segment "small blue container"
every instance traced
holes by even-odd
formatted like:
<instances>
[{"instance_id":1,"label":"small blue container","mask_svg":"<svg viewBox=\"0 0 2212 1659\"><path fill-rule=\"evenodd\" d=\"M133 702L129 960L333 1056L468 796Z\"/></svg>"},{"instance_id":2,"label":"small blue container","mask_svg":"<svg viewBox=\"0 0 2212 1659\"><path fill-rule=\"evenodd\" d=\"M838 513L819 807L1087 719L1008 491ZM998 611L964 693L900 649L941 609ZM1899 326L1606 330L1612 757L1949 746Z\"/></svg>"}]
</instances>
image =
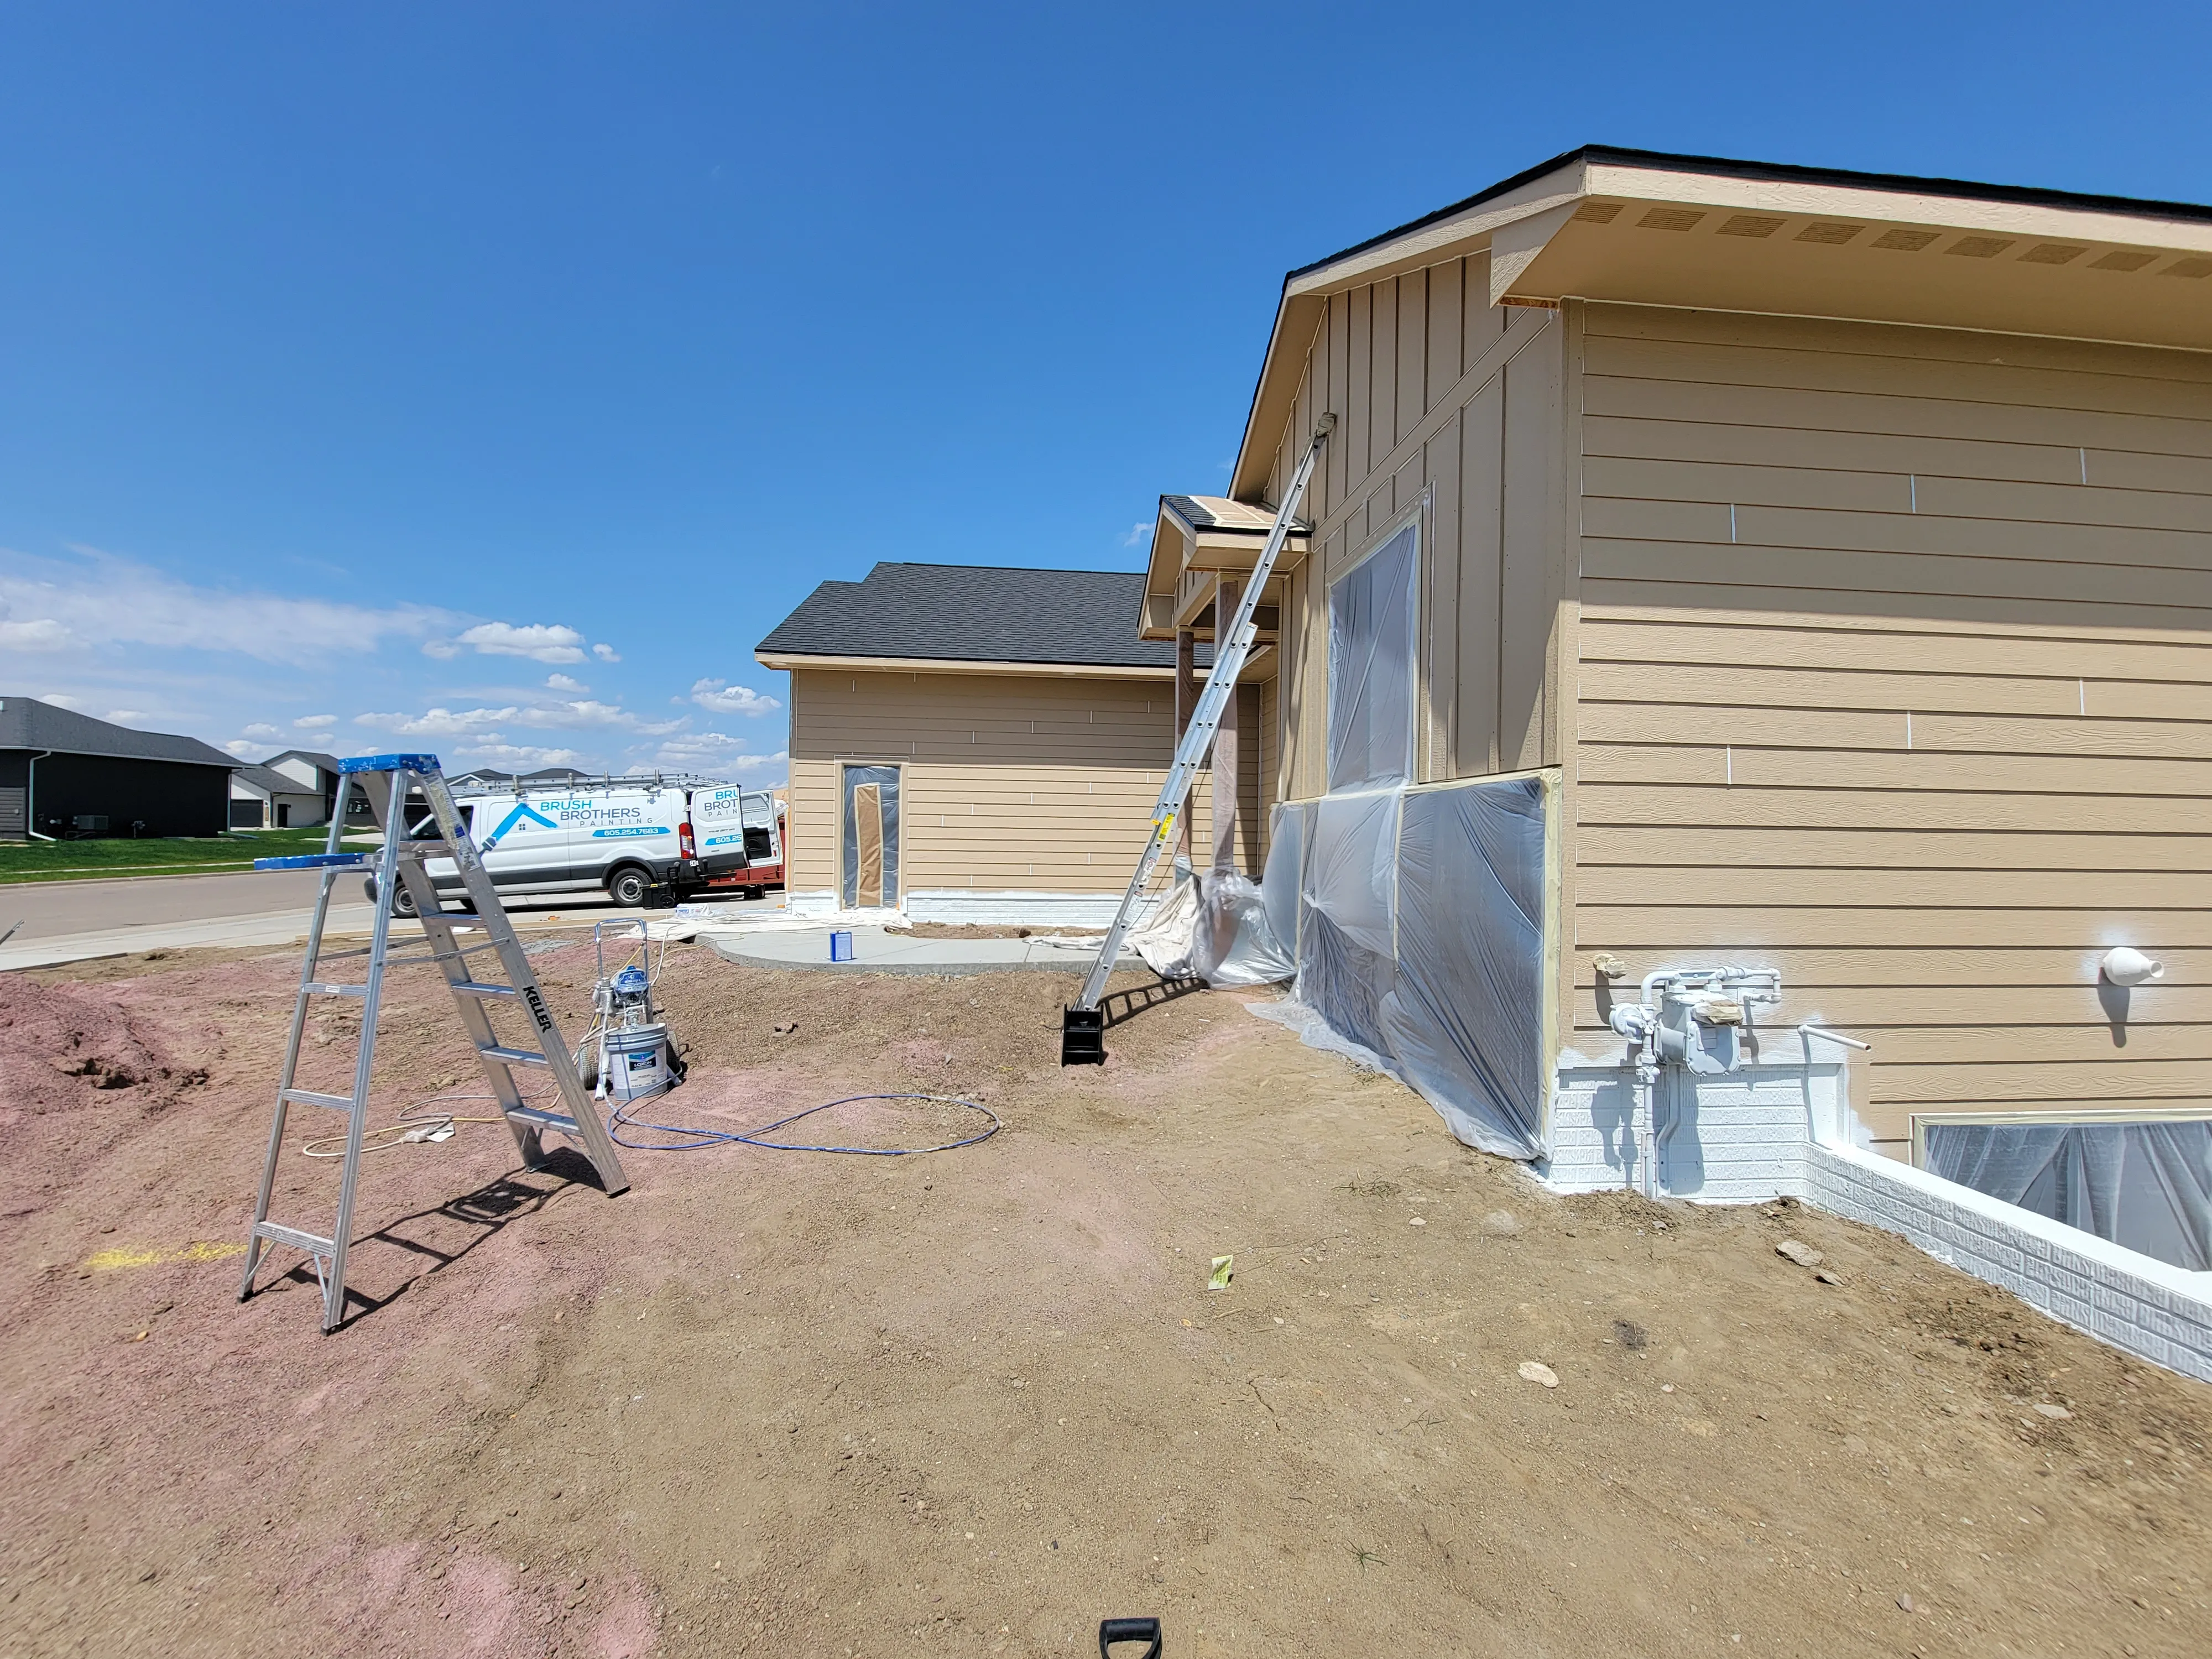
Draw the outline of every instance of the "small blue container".
<instances>
[{"instance_id":1,"label":"small blue container","mask_svg":"<svg viewBox=\"0 0 2212 1659\"><path fill-rule=\"evenodd\" d=\"M830 958L833 963L854 961L854 934L848 930L833 930L830 935Z\"/></svg>"}]
</instances>

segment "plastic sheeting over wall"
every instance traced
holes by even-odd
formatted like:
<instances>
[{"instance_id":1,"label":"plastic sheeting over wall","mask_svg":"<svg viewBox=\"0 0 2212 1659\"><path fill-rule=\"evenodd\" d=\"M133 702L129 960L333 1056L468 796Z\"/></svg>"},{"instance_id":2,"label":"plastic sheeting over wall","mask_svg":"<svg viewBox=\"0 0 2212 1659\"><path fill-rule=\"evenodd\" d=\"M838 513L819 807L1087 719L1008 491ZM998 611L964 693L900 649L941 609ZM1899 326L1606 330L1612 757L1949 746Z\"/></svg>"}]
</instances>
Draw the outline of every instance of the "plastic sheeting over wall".
<instances>
[{"instance_id":1,"label":"plastic sheeting over wall","mask_svg":"<svg viewBox=\"0 0 2212 1659\"><path fill-rule=\"evenodd\" d=\"M1342 1036L1378 1054L1437 1109L1458 1139L1488 1152L1528 1159L1545 1152L1547 799L1542 778L1526 776L1437 787L1351 792L1276 809L1262 903L1271 917L1296 917L1297 995Z\"/></svg>"},{"instance_id":2,"label":"plastic sheeting over wall","mask_svg":"<svg viewBox=\"0 0 2212 1659\"><path fill-rule=\"evenodd\" d=\"M1243 876L1226 872L1194 876L1188 860L1176 860L1173 887L1127 942L1163 980L1196 976L1212 987L1246 987L1288 981L1295 973L1295 963L1273 931L1261 888Z\"/></svg>"},{"instance_id":3,"label":"plastic sheeting over wall","mask_svg":"<svg viewBox=\"0 0 2212 1659\"><path fill-rule=\"evenodd\" d=\"M2212 1121L2119 1123L1929 1123L1923 1128L1927 1167L1929 1172L2166 1262L2193 1271L2212 1270Z\"/></svg>"}]
</instances>

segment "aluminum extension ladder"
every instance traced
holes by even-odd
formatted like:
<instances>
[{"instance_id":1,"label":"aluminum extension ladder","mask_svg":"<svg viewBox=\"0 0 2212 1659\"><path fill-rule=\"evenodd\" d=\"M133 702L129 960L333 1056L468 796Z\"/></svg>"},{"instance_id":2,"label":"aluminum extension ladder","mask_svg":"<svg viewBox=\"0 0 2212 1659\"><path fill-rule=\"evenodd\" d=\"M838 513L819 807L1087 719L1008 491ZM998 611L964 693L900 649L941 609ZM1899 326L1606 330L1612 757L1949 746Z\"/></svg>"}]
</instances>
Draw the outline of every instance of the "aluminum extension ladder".
<instances>
[{"instance_id":1,"label":"aluminum extension ladder","mask_svg":"<svg viewBox=\"0 0 2212 1659\"><path fill-rule=\"evenodd\" d=\"M1307 451L1298 464L1243 592L1233 621L1224 627L1217 615L1213 662L1154 806L1152 831L1077 1001L1063 1010L1061 1065L1104 1063L1104 1017L1101 1003L1105 986L1153 874L1173 838L1200 769L1208 756L1224 710L1257 638L1255 614L1323 447L1337 422L1334 413L1321 416Z\"/></svg>"},{"instance_id":2,"label":"aluminum extension ladder","mask_svg":"<svg viewBox=\"0 0 2212 1659\"><path fill-rule=\"evenodd\" d=\"M326 849L322 854L256 860L257 870L317 868L323 871L278 1085L274 1116L239 1294L246 1301L270 1245L307 1252L322 1290L324 1332L338 1327L346 1311L345 1269L368 1114L376 1029L386 966L427 959L441 966L500 1107L529 1166L544 1162L543 1133L550 1129L580 1145L611 1197L629 1187L611 1139L585 1093L571 1055L477 850L462 827L436 756L403 754L343 760ZM268 1219L289 1109L295 1105L343 1112L347 1126L335 1226L328 1237ZM333 888L343 872L366 866L368 855L339 850L350 795L358 789L385 838L378 864L372 942L365 948L325 954L322 939ZM361 999L362 1025L350 1094L325 1093L294 1086L305 1025L312 1002L324 998ZM390 948L391 896L403 886L415 901L427 949ZM434 857L455 863L475 915L446 916L426 864ZM535 1036L533 1047L507 1046L495 1032L487 1005L514 1002L526 1009ZM550 1072L565 1111L547 1110L526 1103L514 1075L518 1066ZM435 838L411 839L406 815L410 793L420 789L440 832ZM366 957L365 981L323 979L322 963ZM477 979L470 959L494 952L506 982ZM463 945L463 932L483 933L482 940Z\"/></svg>"}]
</instances>

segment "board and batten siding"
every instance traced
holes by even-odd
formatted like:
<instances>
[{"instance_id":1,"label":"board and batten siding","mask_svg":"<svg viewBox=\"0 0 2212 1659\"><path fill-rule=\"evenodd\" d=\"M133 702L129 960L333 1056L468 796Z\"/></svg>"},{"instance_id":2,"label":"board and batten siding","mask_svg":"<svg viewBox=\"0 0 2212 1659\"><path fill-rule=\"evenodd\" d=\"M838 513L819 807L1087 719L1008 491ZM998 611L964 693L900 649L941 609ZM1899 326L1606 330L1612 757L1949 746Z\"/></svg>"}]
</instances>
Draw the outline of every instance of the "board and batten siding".
<instances>
[{"instance_id":1,"label":"board and batten siding","mask_svg":"<svg viewBox=\"0 0 2212 1659\"><path fill-rule=\"evenodd\" d=\"M1592 305L1579 310L1579 580L1571 831L1574 1043L1594 1056L1620 1048L1598 1017L1592 956L1616 952L1631 971L1711 960L1780 967L1787 993L1771 1029L1814 1018L1875 1044L1853 1060L1857 1107L1882 1149L1903 1156L1912 1112L2197 1106L2212 1094L2212 360L2205 356L1935 331ZM2124 943L2162 959L2166 976L2118 1003L2097 984L2100 956Z\"/></svg>"},{"instance_id":2,"label":"board and batten siding","mask_svg":"<svg viewBox=\"0 0 2212 1659\"><path fill-rule=\"evenodd\" d=\"M1097 894L1120 892L1139 854L1174 744L1172 679L798 669L793 672L788 826L791 891L830 891L836 887L839 765L848 762L899 763L902 766L903 884L908 889ZM1248 867L1257 868L1261 796L1255 744L1240 786L1240 840ZM1211 775L1201 773L1192 806L1196 845L1209 846ZM1248 725L1259 720L1259 694L1244 687L1240 708Z\"/></svg>"},{"instance_id":3,"label":"board and batten siding","mask_svg":"<svg viewBox=\"0 0 2212 1659\"><path fill-rule=\"evenodd\" d=\"M1309 352L1294 412L1274 457L1268 499L1279 501L1319 416L1333 410L1339 420L1300 511L1316 527L1308 559L1288 576L1284 600L1278 787L1283 799L1310 799L1326 792L1327 587L1412 509L1421 513L1420 771L1425 781L1472 777L1559 763L1559 618L1565 598L1566 337L1558 312L1489 306L1486 256L1437 264L1332 296Z\"/></svg>"}]
</instances>

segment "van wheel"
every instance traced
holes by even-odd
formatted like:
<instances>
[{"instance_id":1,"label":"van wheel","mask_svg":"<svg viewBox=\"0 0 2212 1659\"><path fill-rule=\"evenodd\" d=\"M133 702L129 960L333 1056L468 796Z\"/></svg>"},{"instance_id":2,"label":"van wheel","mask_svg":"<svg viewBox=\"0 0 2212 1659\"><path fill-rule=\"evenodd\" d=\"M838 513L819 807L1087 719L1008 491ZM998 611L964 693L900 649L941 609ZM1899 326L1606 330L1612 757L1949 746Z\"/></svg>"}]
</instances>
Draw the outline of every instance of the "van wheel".
<instances>
[{"instance_id":1,"label":"van wheel","mask_svg":"<svg viewBox=\"0 0 2212 1659\"><path fill-rule=\"evenodd\" d=\"M391 915L404 918L414 918L418 914L414 898L403 882L395 885L390 905ZM373 876L364 882L364 895L373 906L378 899L378 883Z\"/></svg>"},{"instance_id":2,"label":"van wheel","mask_svg":"<svg viewBox=\"0 0 2212 1659\"><path fill-rule=\"evenodd\" d=\"M652 884L648 872L634 866L617 871L607 881L607 890L615 903L624 908L640 908L645 903Z\"/></svg>"}]
</instances>

